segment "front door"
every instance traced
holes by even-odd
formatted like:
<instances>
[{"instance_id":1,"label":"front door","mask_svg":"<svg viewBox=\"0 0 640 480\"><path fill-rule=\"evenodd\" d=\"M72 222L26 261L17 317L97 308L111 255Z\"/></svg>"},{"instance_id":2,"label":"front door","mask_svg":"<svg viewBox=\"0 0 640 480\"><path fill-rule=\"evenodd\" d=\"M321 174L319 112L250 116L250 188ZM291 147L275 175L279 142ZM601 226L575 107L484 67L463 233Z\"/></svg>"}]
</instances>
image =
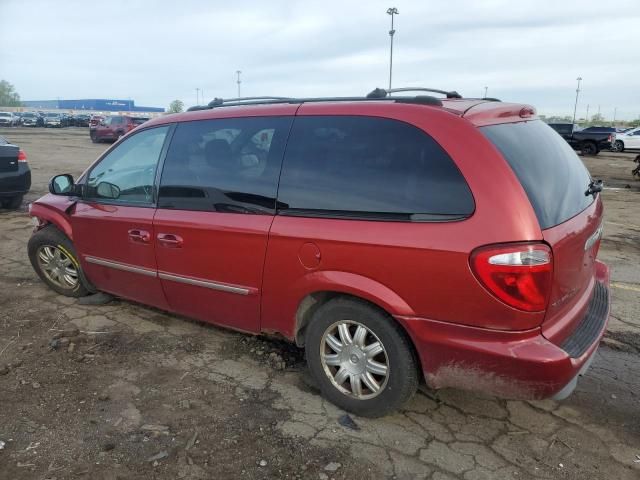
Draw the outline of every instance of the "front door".
<instances>
[{"instance_id":1,"label":"front door","mask_svg":"<svg viewBox=\"0 0 640 480\"><path fill-rule=\"evenodd\" d=\"M263 268L266 252L269 230L274 217L277 185L286 138L291 124L291 117L268 116L264 117L205 120L178 124L165 159L160 186L158 206L154 220L154 227L159 277L172 310L201 320L251 332L260 331L260 307ZM293 115L296 106L286 106L281 114Z\"/></svg>"},{"instance_id":2,"label":"front door","mask_svg":"<svg viewBox=\"0 0 640 480\"><path fill-rule=\"evenodd\" d=\"M625 147L627 148L634 149L640 149L640 129L636 129L628 134L628 139L625 143Z\"/></svg>"},{"instance_id":3,"label":"front door","mask_svg":"<svg viewBox=\"0 0 640 480\"><path fill-rule=\"evenodd\" d=\"M84 180L84 194L71 213L71 220L74 242L80 256L83 269L89 279L98 289L126 298L161 308L168 308L157 273L153 224L155 208L155 181L158 161L167 137L170 125L142 130L114 148L91 169Z\"/></svg>"}]
</instances>

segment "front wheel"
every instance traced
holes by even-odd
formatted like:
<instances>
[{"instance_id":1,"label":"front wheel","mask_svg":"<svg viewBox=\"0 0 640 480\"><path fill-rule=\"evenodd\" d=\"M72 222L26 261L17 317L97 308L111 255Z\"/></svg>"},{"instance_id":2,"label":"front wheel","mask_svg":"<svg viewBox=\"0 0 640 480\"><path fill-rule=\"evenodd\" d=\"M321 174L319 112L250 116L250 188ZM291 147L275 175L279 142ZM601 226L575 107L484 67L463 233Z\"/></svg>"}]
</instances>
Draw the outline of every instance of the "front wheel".
<instances>
[{"instance_id":1,"label":"front wheel","mask_svg":"<svg viewBox=\"0 0 640 480\"><path fill-rule=\"evenodd\" d=\"M89 284L82 271L72 242L59 230L52 225L50 225L32 235L28 243L28 253L32 266L41 279L51 288L58 293L65 296L74 297L86 296L90 293Z\"/></svg>"},{"instance_id":2,"label":"front wheel","mask_svg":"<svg viewBox=\"0 0 640 480\"><path fill-rule=\"evenodd\" d=\"M410 341L405 333L393 319L376 308L364 302L338 297L321 306L314 315L305 335L306 357L311 373L318 383L324 396L339 407L359 415L369 417L381 417L401 407L416 391L419 377L417 363Z\"/></svg>"},{"instance_id":3,"label":"front wheel","mask_svg":"<svg viewBox=\"0 0 640 480\"><path fill-rule=\"evenodd\" d=\"M624 152L624 144L622 141L618 140L616 142L615 140L612 150L615 152Z\"/></svg>"}]
</instances>

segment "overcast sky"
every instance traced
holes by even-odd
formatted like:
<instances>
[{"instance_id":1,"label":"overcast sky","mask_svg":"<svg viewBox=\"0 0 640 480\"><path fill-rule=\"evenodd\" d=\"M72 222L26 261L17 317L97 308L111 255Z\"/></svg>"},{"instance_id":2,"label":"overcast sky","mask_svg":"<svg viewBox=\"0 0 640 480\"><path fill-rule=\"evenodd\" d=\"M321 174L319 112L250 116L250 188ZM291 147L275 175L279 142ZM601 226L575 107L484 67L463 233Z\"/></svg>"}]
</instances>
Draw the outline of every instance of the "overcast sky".
<instances>
[{"instance_id":1,"label":"overcast sky","mask_svg":"<svg viewBox=\"0 0 640 480\"><path fill-rule=\"evenodd\" d=\"M264 1L171 0L167 1L74 1L0 0L0 77L12 82L23 100L90 98L134 99L137 105L166 107L172 99L182 99L188 107L196 102L196 88L202 88L206 99L236 96L235 71L242 70L242 95L324 96L329 95L362 95L376 87L388 85L389 17L385 12L389 6L397 6L393 86L423 86L456 90L466 96L480 96L487 85L489 96L535 105L542 114L572 114L578 75L583 78L578 113L584 117L588 103L591 115L601 108L602 114L611 119L616 106L618 119L640 117L640 2L636 0L517 0L472 0Z\"/></svg>"}]
</instances>

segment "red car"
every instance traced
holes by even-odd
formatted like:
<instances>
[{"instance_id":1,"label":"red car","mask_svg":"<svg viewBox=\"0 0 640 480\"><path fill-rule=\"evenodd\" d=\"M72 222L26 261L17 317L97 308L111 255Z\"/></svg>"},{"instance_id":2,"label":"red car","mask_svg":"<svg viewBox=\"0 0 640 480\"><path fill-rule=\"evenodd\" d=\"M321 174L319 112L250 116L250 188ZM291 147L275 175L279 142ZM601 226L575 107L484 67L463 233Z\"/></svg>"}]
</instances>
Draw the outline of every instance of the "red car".
<instances>
[{"instance_id":1,"label":"red car","mask_svg":"<svg viewBox=\"0 0 640 480\"><path fill-rule=\"evenodd\" d=\"M121 116L117 115L102 119L95 125L95 129L90 126L90 138L95 144L106 140L109 141L116 141L130 131L149 120L150 118L142 117Z\"/></svg>"},{"instance_id":2,"label":"red car","mask_svg":"<svg viewBox=\"0 0 640 480\"><path fill-rule=\"evenodd\" d=\"M38 225L27 247L34 268L44 282L60 294L78 297L97 290L243 332L282 336L305 348L308 364L324 395L338 406L361 415L380 416L400 407L414 392L423 375L429 386L470 389L512 398L566 398L590 363L608 322L609 304L609 268L596 259L602 232L601 183L593 180L568 143L538 118L533 107L483 99L466 99L451 91L442 99L427 95L395 96L395 91L376 90L366 98L252 100L244 102L213 101L210 106L149 121L109 149L76 181L68 174L52 178L49 194L32 204L30 212Z\"/></svg>"}]
</instances>

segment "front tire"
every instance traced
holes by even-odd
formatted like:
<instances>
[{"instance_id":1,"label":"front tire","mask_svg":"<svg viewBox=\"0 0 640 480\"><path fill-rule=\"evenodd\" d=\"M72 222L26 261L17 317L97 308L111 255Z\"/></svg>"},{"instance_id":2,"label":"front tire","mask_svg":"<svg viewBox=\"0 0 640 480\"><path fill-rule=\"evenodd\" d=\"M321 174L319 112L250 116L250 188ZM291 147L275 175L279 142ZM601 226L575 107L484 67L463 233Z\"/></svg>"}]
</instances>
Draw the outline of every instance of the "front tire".
<instances>
[{"instance_id":1,"label":"front tire","mask_svg":"<svg viewBox=\"0 0 640 480\"><path fill-rule=\"evenodd\" d=\"M381 417L399 408L416 392L419 380L417 362L409 338L393 319L370 304L354 299L336 298L319 307L305 333L305 348L309 369L319 385L323 396L342 409L367 417Z\"/></svg>"},{"instance_id":2,"label":"front tire","mask_svg":"<svg viewBox=\"0 0 640 480\"><path fill-rule=\"evenodd\" d=\"M622 141L618 140L614 142L614 147L612 150L615 152L620 152L620 153L624 152L624 144Z\"/></svg>"},{"instance_id":3,"label":"front tire","mask_svg":"<svg viewBox=\"0 0 640 480\"><path fill-rule=\"evenodd\" d=\"M32 235L28 243L28 255L34 269L43 282L59 294L70 297L81 297L90 294L89 283L83 273L73 243L59 230L54 225L50 225Z\"/></svg>"}]
</instances>

